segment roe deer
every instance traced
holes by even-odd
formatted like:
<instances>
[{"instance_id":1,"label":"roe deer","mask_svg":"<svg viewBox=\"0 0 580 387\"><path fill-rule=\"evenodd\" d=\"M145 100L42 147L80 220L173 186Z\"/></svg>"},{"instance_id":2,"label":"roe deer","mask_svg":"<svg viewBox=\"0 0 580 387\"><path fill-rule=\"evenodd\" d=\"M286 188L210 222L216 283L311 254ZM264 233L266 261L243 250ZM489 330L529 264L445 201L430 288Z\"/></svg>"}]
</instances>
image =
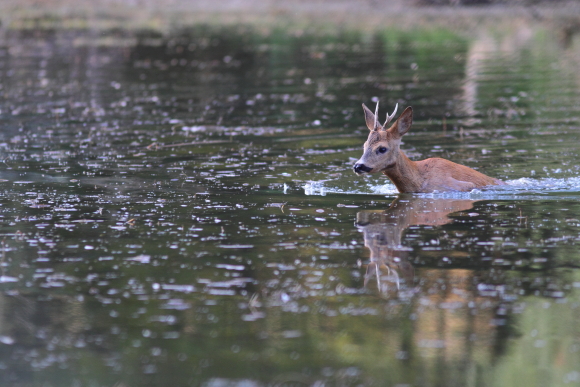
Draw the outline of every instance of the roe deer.
<instances>
[{"instance_id":1,"label":"roe deer","mask_svg":"<svg viewBox=\"0 0 580 387\"><path fill-rule=\"evenodd\" d=\"M413 112L411 107L407 107L391 127L387 129L387 125L395 115L398 105L392 114L387 116L386 122L382 126L378 121L378 102L374 115L363 103L366 125L371 131L365 144L363 156L357 161L353 168L356 174L382 172L391 180L400 193L423 193L451 191L469 191L473 189L490 185L504 185L502 181L485 175L470 168L441 158L430 158L416 162L409 159L400 149L401 137L406 134L411 127Z\"/></svg>"}]
</instances>

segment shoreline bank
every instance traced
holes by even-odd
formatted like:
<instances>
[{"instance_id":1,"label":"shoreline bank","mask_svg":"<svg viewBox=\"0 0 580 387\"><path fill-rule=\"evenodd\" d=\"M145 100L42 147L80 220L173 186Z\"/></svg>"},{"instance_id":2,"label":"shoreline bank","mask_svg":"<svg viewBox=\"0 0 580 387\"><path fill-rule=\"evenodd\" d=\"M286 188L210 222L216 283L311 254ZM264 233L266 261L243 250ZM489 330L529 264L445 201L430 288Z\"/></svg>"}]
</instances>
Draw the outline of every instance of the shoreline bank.
<instances>
[{"instance_id":1,"label":"shoreline bank","mask_svg":"<svg viewBox=\"0 0 580 387\"><path fill-rule=\"evenodd\" d=\"M519 25L544 26L550 29L561 29L566 33L573 33L580 28L580 2L540 3L536 5L505 5L499 4L487 6L439 6L435 7L415 6L401 0L380 1L372 0L364 1L346 0L330 1L320 0L316 1L292 0L285 1L271 0L256 1L226 0L218 2L206 0L192 2L177 0L160 3L148 0L125 1L113 0L99 2L59 0L37 1L4 1L0 6L1 28L11 30L34 29L88 29L98 31L114 29L137 30L147 29L165 33L187 26L203 24L214 25L245 25L266 29L289 27L323 32L348 29L371 31L387 28L410 29L425 27L450 29L472 34L481 28L493 27L500 31L507 30Z\"/></svg>"}]
</instances>

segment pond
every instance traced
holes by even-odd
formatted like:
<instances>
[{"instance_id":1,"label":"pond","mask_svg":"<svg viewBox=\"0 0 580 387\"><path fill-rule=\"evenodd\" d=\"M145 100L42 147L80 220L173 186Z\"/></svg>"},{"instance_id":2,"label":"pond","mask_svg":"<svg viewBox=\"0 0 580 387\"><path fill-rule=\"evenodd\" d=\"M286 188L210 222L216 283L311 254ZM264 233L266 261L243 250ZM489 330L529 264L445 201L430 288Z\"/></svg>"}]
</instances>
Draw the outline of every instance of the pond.
<instances>
[{"instance_id":1,"label":"pond","mask_svg":"<svg viewBox=\"0 0 580 387\"><path fill-rule=\"evenodd\" d=\"M0 381L7 386L546 386L580 384L580 178L578 45L560 41L556 32L524 25L504 34L491 31L470 37L442 28L361 32L349 30L328 34L283 28L263 30L246 26L195 26L169 32L109 30L98 34L84 30L38 28L2 29L0 39L0 187L1 274L0 279ZM367 136L361 103L374 107L380 101L381 111L412 105L415 121L401 148L413 159L443 157L506 181L508 185L465 193L401 195L383 175L357 176L351 171Z\"/></svg>"}]
</instances>

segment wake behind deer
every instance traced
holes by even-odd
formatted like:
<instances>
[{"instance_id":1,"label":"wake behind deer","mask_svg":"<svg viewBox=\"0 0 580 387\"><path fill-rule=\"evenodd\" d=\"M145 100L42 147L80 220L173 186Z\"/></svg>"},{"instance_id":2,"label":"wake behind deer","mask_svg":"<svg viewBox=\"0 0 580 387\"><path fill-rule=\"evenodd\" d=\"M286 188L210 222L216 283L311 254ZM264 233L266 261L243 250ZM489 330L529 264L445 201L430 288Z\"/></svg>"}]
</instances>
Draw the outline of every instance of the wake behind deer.
<instances>
[{"instance_id":1,"label":"wake behind deer","mask_svg":"<svg viewBox=\"0 0 580 387\"><path fill-rule=\"evenodd\" d=\"M363 103L366 124L370 133L364 145L364 151L362 156L354 165L354 171L358 174L381 172L391 180L400 193L422 193L460 191L470 191L477 188L493 185L505 185L503 181L483 174L468 167L440 158L430 158L419 161L411 161L400 149L401 138L408 132L412 124L413 112L412 107L407 107L391 127L387 129L389 123L395 115L398 105L392 114L387 116L385 123L381 125L378 119L378 102L374 115Z\"/></svg>"}]
</instances>

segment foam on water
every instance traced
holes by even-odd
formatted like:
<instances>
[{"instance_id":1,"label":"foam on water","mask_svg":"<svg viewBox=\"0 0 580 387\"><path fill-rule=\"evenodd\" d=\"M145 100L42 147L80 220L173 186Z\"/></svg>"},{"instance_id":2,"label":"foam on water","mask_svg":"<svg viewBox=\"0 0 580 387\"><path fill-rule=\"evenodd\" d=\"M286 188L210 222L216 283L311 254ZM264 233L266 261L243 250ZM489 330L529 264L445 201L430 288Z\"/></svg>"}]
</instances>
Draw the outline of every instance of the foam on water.
<instances>
[{"instance_id":1,"label":"foam on water","mask_svg":"<svg viewBox=\"0 0 580 387\"><path fill-rule=\"evenodd\" d=\"M570 177L568 178L523 178L506 181L506 185L500 186L492 186L481 189L476 189L469 192L451 192L423 194L417 194L423 197L467 197L471 198L514 197L537 195L541 196L565 193L580 194L580 177ZM325 180L311 181L302 186L306 195L318 195L323 196L334 193L343 194L380 195L392 196L398 194L396 187L392 183L380 184L374 184L368 183L355 187L341 187L337 181Z\"/></svg>"}]
</instances>

